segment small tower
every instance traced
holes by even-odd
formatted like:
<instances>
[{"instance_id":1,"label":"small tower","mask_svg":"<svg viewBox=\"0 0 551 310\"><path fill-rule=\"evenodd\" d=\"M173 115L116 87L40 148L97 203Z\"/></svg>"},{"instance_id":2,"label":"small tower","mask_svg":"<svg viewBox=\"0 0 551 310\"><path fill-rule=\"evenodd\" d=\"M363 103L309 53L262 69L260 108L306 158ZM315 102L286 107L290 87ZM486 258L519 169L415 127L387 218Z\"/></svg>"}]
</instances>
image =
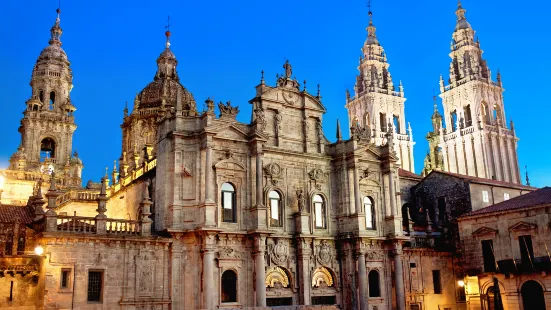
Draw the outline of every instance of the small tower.
<instances>
[{"instance_id":1,"label":"small tower","mask_svg":"<svg viewBox=\"0 0 551 310\"><path fill-rule=\"evenodd\" d=\"M433 131L428 133L426 137L429 143L429 151L428 151L424 161L424 168L422 174L424 176L428 175L432 170L443 170L443 161L442 154L441 150L439 146L440 140L440 132L442 128L442 117L438 110L437 101L437 97L433 95L434 106L434 110L433 114L431 118L433 129Z\"/></svg>"},{"instance_id":2,"label":"small tower","mask_svg":"<svg viewBox=\"0 0 551 310\"><path fill-rule=\"evenodd\" d=\"M346 107L348 111L349 122L350 126L359 126L368 128L376 145L383 145L385 141L385 135L390 127L388 125L392 124L392 128L396 133L394 149L399 159L400 166L404 169L414 172L413 149L414 143L409 135L406 125L404 106L406 100L401 82L397 88L389 71L389 65L384 49L380 44L376 35L376 28L373 23L372 12L369 10L369 24L367 28L367 38L362 49L358 68L359 74L356 78L356 83L354 88L355 96L351 98L347 93L347 100Z\"/></svg>"},{"instance_id":3,"label":"small tower","mask_svg":"<svg viewBox=\"0 0 551 310\"><path fill-rule=\"evenodd\" d=\"M480 43L475 37L475 32L467 20L464 9L459 0L456 12L457 18L456 26L452 36L448 85L440 78L440 87L443 106L445 127L441 134L439 146L442 151L445 171L484 178L516 183L520 183L518 160L516 149L518 140L514 131L507 128L503 99L503 91L500 74L497 78L497 82L493 82L490 70L486 62L483 58Z\"/></svg>"}]
</instances>

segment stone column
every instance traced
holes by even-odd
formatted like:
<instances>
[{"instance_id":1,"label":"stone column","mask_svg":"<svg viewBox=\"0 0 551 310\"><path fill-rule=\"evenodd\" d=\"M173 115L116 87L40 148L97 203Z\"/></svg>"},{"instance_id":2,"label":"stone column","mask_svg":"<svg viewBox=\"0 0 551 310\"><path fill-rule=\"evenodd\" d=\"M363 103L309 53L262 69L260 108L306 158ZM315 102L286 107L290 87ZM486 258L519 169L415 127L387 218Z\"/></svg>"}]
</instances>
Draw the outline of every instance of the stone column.
<instances>
[{"instance_id":1,"label":"stone column","mask_svg":"<svg viewBox=\"0 0 551 310\"><path fill-rule=\"evenodd\" d=\"M265 245L266 237L262 236L256 236L255 239L256 246L255 259L255 280L256 302L256 307L266 307L266 303L265 268L265 260L264 256L265 252Z\"/></svg>"},{"instance_id":2,"label":"stone column","mask_svg":"<svg viewBox=\"0 0 551 310\"><path fill-rule=\"evenodd\" d=\"M312 240L308 238L302 238L298 240L298 263L299 285L299 305L311 305L311 280L309 264L312 251L311 246Z\"/></svg>"},{"instance_id":3,"label":"stone column","mask_svg":"<svg viewBox=\"0 0 551 310\"><path fill-rule=\"evenodd\" d=\"M205 202L210 203L215 202L213 201L212 192L212 183L211 179L212 169L212 148L209 146L207 146L206 149L205 171Z\"/></svg>"},{"instance_id":4,"label":"stone column","mask_svg":"<svg viewBox=\"0 0 551 310\"><path fill-rule=\"evenodd\" d=\"M402 250L400 244L396 244L396 249L393 250L395 275L395 280L396 300L397 310L405 310L405 301L404 282L403 278L404 278L402 262Z\"/></svg>"},{"instance_id":5,"label":"stone column","mask_svg":"<svg viewBox=\"0 0 551 310\"><path fill-rule=\"evenodd\" d=\"M106 205L108 199L106 193L107 183L108 181L107 176L104 176L100 182L102 183L100 193L97 199L98 205L97 211L98 213L95 218L96 230L96 234L103 234L107 232L106 223L107 216L104 214L107 210Z\"/></svg>"},{"instance_id":6,"label":"stone column","mask_svg":"<svg viewBox=\"0 0 551 310\"><path fill-rule=\"evenodd\" d=\"M216 306L216 302L218 294L215 292L214 277L214 267L215 245L214 247L216 232L205 232L203 235L203 284L202 290L203 292L203 309L210 310L214 310Z\"/></svg>"},{"instance_id":7,"label":"stone column","mask_svg":"<svg viewBox=\"0 0 551 310\"><path fill-rule=\"evenodd\" d=\"M184 300L185 292L183 284L184 282L182 275L185 271L184 269L184 264L182 263L183 249L180 235L173 235L174 239L171 248L171 275L170 280L171 286L170 286L172 298L171 303L172 309L184 309Z\"/></svg>"},{"instance_id":8,"label":"stone column","mask_svg":"<svg viewBox=\"0 0 551 310\"><path fill-rule=\"evenodd\" d=\"M389 192L390 196L391 212L391 216L395 217L396 215L397 217L396 200L396 191L395 184L393 167L391 165L389 172Z\"/></svg>"},{"instance_id":9,"label":"stone column","mask_svg":"<svg viewBox=\"0 0 551 310\"><path fill-rule=\"evenodd\" d=\"M50 189L46 195L47 201L48 199L47 211L45 214L46 221L45 226L45 231L50 232L57 231L57 217L56 208L57 210L56 200L59 195L56 188L55 172L52 172L50 179Z\"/></svg>"},{"instance_id":10,"label":"stone column","mask_svg":"<svg viewBox=\"0 0 551 310\"><path fill-rule=\"evenodd\" d=\"M359 277L358 275L359 281L359 300L360 310L368 310L368 305L367 282L367 275L366 264L365 253L359 251L358 256L358 271Z\"/></svg>"},{"instance_id":11,"label":"stone column","mask_svg":"<svg viewBox=\"0 0 551 310\"><path fill-rule=\"evenodd\" d=\"M359 186L358 171L357 173L358 168L356 165L353 170L354 193L355 205L356 213L359 213L361 209L361 198Z\"/></svg>"},{"instance_id":12,"label":"stone column","mask_svg":"<svg viewBox=\"0 0 551 310\"><path fill-rule=\"evenodd\" d=\"M263 182L262 177L263 179L262 162L262 153L259 149L256 154L256 204L257 208L263 207L262 206L262 199L263 195L262 186Z\"/></svg>"}]
</instances>

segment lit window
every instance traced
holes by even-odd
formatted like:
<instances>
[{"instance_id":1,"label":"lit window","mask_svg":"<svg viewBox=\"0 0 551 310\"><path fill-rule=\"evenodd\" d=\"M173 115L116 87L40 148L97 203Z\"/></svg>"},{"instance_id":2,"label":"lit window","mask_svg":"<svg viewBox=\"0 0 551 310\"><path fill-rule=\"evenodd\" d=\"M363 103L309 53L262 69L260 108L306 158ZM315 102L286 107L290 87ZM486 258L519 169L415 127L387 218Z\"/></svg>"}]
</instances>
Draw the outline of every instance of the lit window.
<instances>
[{"instance_id":1,"label":"lit window","mask_svg":"<svg viewBox=\"0 0 551 310\"><path fill-rule=\"evenodd\" d=\"M487 202L485 203L489 202L489 198L488 191L482 191L482 194L483 202Z\"/></svg>"},{"instance_id":2,"label":"lit window","mask_svg":"<svg viewBox=\"0 0 551 310\"><path fill-rule=\"evenodd\" d=\"M235 189L232 184L228 183L224 183L221 188L221 194L223 218L223 222L232 222L232 223L236 222L236 208Z\"/></svg>"},{"instance_id":3,"label":"lit window","mask_svg":"<svg viewBox=\"0 0 551 310\"><path fill-rule=\"evenodd\" d=\"M504 200L509 200L510 198L510 197L509 193L504 193Z\"/></svg>"},{"instance_id":4,"label":"lit window","mask_svg":"<svg viewBox=\"0 0 551 310\"><path fill-rule=\"evenodd\" d=\"M282 215L281 200L280 194L276 191L272 191L269 193L270 211L270 223L272 227L281 227L283 223Z\"/></svg>"},{"instance_id":5,"label":"lit window","mask_svg":"<svg viewBox=\"0 0 551 310\"><path fill-rule=\"evenodd\" d=\"M315 219L315 227L318 228L325 228L325 206L323 198L319 195L315 195L313 198L314 211Z\"/></svg>"},{"instance_id":6,"label":"lit window","mask_svg":"<svg viewBox=\"0 0 551 310\"><path fill-rule=\"evenodd\" d=\"M365 197L363 202L364 206L365 214L366 225L366 229L374 229L375 227L374 206L371 198L369 197Z\"/></svg>"}]
</instances>

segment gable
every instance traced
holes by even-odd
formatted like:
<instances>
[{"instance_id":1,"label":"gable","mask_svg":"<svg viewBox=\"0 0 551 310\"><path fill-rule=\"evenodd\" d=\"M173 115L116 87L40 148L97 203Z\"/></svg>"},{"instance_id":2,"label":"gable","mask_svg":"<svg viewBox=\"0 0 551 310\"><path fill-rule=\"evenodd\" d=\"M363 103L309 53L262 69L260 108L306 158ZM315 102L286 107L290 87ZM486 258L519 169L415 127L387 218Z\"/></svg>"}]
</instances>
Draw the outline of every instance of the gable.
<instances>
[{"instance_id":1,"label":"gable","mask_svg":"<svg viewBox=\"0 0 551 310\"><path fill-rule=\"evenodd\" d=\"M478 229L472 233L472 236L481 236L494 235L498 233L498 230L484 226Z\"/></svg>"},{"instance_id":2,"label":"gable","mask_svg":"<svg viewBox=\"0 0 551 310\"><path fill-rule=\"evenodd\" d=\"M537 225L535 224L530 223L522 221L521 221L509 227L509 231L523 231L535 229L537 228Z\"/></svg>"},{"instance_id":3,"label":"gable","mask_svg":"<svg viewBox=\"0 0 551 310\"><path fill-rule=\"evenodd\" d=\"M231 125L221 126L216 128L211 131L216 132L215 138L221 139L238 140L248 140L248 133L244 131L243 130L243 129L236 126L233 124L229 124Z\"/></svg>"}]
</instances>

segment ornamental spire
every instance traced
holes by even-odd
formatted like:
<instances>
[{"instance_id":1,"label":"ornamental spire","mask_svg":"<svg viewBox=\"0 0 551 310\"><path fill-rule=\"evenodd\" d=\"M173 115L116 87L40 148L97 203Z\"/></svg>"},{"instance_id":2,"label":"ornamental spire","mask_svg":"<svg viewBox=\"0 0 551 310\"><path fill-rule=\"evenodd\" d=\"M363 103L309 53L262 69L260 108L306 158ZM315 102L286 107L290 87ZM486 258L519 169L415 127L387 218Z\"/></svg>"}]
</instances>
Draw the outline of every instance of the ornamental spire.
<instances>
[{"instance_id":1,"label":"ornamental spire","mask_svg":"<svg viewBox=\"0 0 551 310\"><path fill-rule=\"evenodd\" d=\"M56 21L55 23L52 27L50 31L51 33L51 38L49 42L50 45L57 45L61 47L62 43L60 39L62 34L62 30L60 26L60 8L58 7L57 11L56 9L57 15Z\"/></svg>"},{"instance_id":2,"label":"ornamental spire","mask_svg":"<svg viewBox=\"0 0 551 310\"><path fill-rule=\"evenodd\" d=\"M170 29L171 24L170 23L170 16L168 16L167 22L167 26L164 27L168 30L165 33L166 38L166 42L165 45L167 49L170 48L171 43L170 42L170 38L171 34Z\"/></svg>"},{"instance_id":3,"label":"ornamental spire","mask_svg":"<svg viewBox=\"0 0 551 310\"><path fill-rule=\"evenodd\" d=\"M462 6L461 1L462 0L458 0L458 7L456 11L457 19L456 31L458 29L467 29L465 28L471 29L471 27L467 20L465 15L466 11Z\"/></svg>"}]
</instances>

